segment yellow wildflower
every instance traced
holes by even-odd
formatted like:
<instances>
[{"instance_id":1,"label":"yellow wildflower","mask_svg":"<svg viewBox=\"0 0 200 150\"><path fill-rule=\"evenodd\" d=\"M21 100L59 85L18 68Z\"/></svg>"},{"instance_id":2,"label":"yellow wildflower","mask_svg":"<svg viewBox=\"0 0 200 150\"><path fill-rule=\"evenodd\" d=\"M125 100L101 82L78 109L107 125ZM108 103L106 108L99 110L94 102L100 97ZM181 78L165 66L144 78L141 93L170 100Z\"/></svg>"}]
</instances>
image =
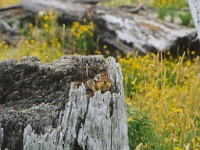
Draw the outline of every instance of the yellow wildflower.
<instances>
[{"instance_id":1,"label":"yellow wildflower","mask_svg":"<svg viewBox=\"0 0 200 150\"><path fill-rule=\"evenodd\" d=\"M195 51L191 51L191 54L194 55L195 53Z\"/></svg>"},{"instance_id":2,"label":"yellow wildflower","mask_svg":"<svg viewBox=\"0 0 200 150\"><path fill-rule=\"evenodd\" d=\"M134 120L132 118L128 118L128 122L130 122Z\"/></svg>"}]
</instances>

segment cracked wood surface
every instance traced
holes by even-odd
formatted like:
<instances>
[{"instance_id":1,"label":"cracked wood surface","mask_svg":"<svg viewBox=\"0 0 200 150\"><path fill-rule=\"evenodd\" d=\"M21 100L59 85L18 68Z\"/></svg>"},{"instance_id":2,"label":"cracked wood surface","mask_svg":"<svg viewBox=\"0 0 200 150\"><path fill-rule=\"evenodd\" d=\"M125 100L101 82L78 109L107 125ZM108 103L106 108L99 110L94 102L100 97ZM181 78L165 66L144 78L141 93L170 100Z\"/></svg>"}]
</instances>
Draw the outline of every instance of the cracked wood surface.
<instances>
[{"instance_id":1,"label":"cracked wood surface","mask_svg":"<svg viewBox=\"0 0 200 150\"><path fill-rule=\"evenodd\" d=\"M137 13L132 14L128 12L123 8L108 8L98 5L95 6L93 5L77 3L62 2L53 0L49 1L41 0L32 0L27 2L24 0L21 3L24 8L26 8L35 12L39 12L43 10L49 11L56 10L58 14L62 15L62 19L63 23L68 23L73 21L84 22L84 20L93 21L95 25L95 34L101 48L103 45L107 45L108 49L109 49L112 56L117 56L119 52L122 54L131 53L137 50L139 54L143 55L149 52L156 52L160 51L164 52L170 50L172 55L181 55L188 50L192 50L199 54L199 45L198 41L193 41L196 37L196 30L193 28L188 28L175 24L159 20L152 16L153 11L151 9L147 9L144 11L141 10Z\"/></svg>"},{"instance_id":2,"label":"cracked wood surface","mask_svg":"<svg viewBox=\"0 0 200 150\"><path fill-rule=\"evenodd\" d=\"M49 64L46 64L39 61L32 61L34 57L30 59L19 62L13 59L0 62L0 108L2 108L0 112L0 145L3 149L7 148L10 150L18 149L31 150L39 149L58 150L112 150L128 150L127 119L126 109L121 70L119 64L115 62L114 58L109 57L105 61L102 56L62 56L60 59ZM88 79L92 79L94 75L106 70L113 83L111 90L104 93L98 91L92 94L85 83ZM88 78L86 71L88 67Z\"/></svg>"},{"instance_id":3,"label":"cracked wood surface","mask_svg":"<svg viewBox=\"0 0 200 150\"><path fill-rule=\"evenodd\" d=\"M196 26L197 33L197 37L200 42L200 1L198 0L188 0L188 2L190 9L194 22L195 28Z\"/></svg>"},{"instance_id":4,"label":"cracked wood surface","mask_svg":"<svg viewBox=\"0 0 200 150\"><path fill-rule=\"evenodd\" d=\"M95 39L99 41L98 44L101 51L105 52L102 46L106 45L112 56L117 57L117 55L122 54L132 53L137 50L142 56L149 52L157 53L159 51L165 52L170 51L173 56L183 55L185 51L192 60L193 56L189 56L191 51L195 51L196 55L200 55L199 46L200 48L199 41L195 40L197 32L194 28L188 28L175 24L159 20L155 18L155 10L148 8L144 8L144 6L138 6L138 10L131 7L108 8L98 5L83 4L78 1L72 3L68 1L46 0L22 0L18 6L0 10L0 32L9 34L2 34L4 39L8 45L17 45L20 37L19 33L17 32L15 22L28 21L34 23L35 17L35 13L41 14L45 11L54 11L58 16L58 20L59 24L70 24L75 21L82 23L86 23L93 20L95 26L94 31ZM190 5L199 37L198 20L198 11L196 6L199 3L193 0ZM132 13L134 11L138 12L133 14Z\"/></svg>"}]
</instances>

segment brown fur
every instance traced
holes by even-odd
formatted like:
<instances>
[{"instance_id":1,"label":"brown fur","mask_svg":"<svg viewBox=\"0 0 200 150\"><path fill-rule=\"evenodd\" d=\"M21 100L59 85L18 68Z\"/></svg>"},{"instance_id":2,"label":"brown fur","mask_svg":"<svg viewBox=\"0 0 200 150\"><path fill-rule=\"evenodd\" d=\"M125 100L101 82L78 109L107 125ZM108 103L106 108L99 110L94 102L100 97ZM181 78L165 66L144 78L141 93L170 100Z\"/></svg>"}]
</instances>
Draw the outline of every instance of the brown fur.
<instances>
[{"instance_id":1,"label":"brown fur","mask_svg":"<svg viewBox=\"0 0 200 150\"><path fill-rule=\"evenodd\" d=\"M103 92L110 91L112 85L112 81L109 79L108 75L102 75L101 77L101 74L99 74L95 76L94 79L88 80L87 83L88 87L94 92L101 90Z\"/></svg>"}]
</instances>

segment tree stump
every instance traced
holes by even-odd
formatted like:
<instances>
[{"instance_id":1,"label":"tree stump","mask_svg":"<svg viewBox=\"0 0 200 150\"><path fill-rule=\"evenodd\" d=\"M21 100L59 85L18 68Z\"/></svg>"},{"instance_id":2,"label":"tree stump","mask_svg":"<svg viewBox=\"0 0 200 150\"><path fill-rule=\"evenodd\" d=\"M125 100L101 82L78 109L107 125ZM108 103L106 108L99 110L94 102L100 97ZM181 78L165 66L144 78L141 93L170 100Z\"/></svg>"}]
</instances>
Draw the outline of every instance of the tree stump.
<instances>
[{"instance_id":1,"label":"tree stump","mask_svg":"<svg viewBox=\"0 0 200 150\"><path fill-rule=\"evenodd\" d=\"M114 58L110 57L104 60L103 56L63 56L58 60L48 64L38 61L38 57L24 57L20 63L13 59L0 61L0 147L3 149L7 148L10 150L37 150L41 149L56 150L129 150L127 130L127 118L121 68ZM111 90L103 93L100 91L94 92L88 88L86 83L88 79L93 79L95 75L106 71L112 82Z\"/></svg>"}]
</instances>

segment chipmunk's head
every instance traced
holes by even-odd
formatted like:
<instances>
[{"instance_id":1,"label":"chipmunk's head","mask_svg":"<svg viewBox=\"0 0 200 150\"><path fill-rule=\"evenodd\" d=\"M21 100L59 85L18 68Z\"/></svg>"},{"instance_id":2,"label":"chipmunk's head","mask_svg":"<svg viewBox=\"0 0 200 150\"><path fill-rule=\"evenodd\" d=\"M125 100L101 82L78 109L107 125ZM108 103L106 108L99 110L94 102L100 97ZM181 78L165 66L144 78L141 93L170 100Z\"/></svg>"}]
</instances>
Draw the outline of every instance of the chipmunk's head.
<instances>
[{"instance_id":1,"label":"chipmunk's head","mask_svg":"<svg viewBox=\"0 0 200 150\"><path fill-rule=\"evenodd\" d=\"M104 74L101 78L101 80L99 80L100 87L101 91L106 92L104 91L109 91L112 85L112 82L106 74L104 77Z\"/></svg>"},{"instance_id":2,"label":"chipmunk's head","mask_svg":"<svg viewBox=\"0 0 200 150\"><path fill-rule=\"evenodd\" d=\"M93 92L100 90L103 92L110 91L112 84L112 82L107 74L98 74L96 75L95 75L94 79L91 79L87 81L87 84L89 88L93 90Z\"/></svg>"},{"instance_id":3,"label":"chipmunk's head","mask_svg":"<svg viewBox=\"0 0 200 150\"><path fill-rule=\"evenodd\" d=\"M108 76L103 76L102 75L101 80L103 83L104 84L109 83L107 82L111 82L111 81Z\"/></svg>"}]
</instances>

